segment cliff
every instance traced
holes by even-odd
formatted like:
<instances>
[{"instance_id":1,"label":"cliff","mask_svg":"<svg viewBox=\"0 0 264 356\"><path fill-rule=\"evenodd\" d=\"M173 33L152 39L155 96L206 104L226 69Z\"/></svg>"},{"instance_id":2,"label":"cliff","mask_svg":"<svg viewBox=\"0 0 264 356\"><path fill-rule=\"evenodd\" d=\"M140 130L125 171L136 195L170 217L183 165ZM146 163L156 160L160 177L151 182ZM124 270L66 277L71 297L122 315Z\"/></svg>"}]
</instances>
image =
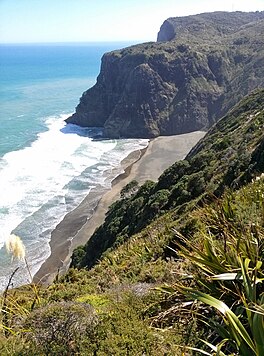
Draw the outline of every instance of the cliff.
<instances>
[{"instance_id":1,"label":"cliff","mask_svg":"<svg viewBox=\"0 0 264 356\"><path fill-rule=\"evenodd\" d=\"M263 48L264 26L264 12L248 13L236 12L232 13L216 12L184 17L172 18L165 21L161 27L157 42L141 44L105 54L102 59L101 68L96 84L83 94L74 114L65 121L82 126L99 126L104 128L104 136L112 138L125 137L155 137L159 135L169 135L189 132L197 130L206 130L214 123L245 95L264 84L264 52Z\"/></svg>"}]
</instances>

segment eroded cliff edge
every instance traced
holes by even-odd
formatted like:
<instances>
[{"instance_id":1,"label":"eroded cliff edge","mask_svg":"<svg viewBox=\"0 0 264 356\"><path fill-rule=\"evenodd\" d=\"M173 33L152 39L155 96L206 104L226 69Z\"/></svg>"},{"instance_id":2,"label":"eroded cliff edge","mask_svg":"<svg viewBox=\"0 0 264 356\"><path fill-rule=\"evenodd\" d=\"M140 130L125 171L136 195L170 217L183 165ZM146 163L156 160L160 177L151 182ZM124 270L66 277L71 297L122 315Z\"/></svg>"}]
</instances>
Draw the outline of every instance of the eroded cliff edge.
<instances>
[{"instance_id":1,"label":"eroded cliff edge","mask_svg":"<svg viewBox=\"0 0 264 356\"><path fill-rule=\"evenodd\" d=\"M102 59L101 68L96 84L83 94L74 114L65 121L83 126L95 126L104 128L104 136L112 138L125 137L155 137L159 135L169 135L189 132L197 130L206 130L244 96L256 88L264 86L264 51L263 47L264 31L264 12L247 13L237 12L230 13L222 12L217 12L177 18L171 18L165 21L161 27L157 42L140 44L105 54Z\"/></svg>"}]
</instances>

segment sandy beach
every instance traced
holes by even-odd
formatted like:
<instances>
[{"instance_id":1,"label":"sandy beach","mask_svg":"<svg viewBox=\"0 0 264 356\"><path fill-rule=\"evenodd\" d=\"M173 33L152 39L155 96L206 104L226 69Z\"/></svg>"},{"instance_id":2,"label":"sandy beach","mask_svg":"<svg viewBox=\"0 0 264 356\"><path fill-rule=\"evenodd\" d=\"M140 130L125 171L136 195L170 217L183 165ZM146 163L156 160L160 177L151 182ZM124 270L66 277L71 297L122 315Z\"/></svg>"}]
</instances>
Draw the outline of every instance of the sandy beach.
<instances>
[{"instance_id":1,"label":"sandy beach","mask_svg":"<svg viewBox=\"0 0 264 356\"><path fill-rule=\"evenodd\" d=\"M34 277L34 282L40 282L44 284L48 284L52 282L57 275L65 272L69 265L73 249L87 242L97 227L104 223L105 214L112 203L118 199L121 189L132 180L137 180L141 185L147 178L156 182L163 171L177 161L183 159L194 145L204 136L205 132L199 131L191 133L173 136L162 136L151 140L147 148L141 151L135 151L122 161L122 165L124 172L112 182L112 188L104 194L95 207L94 212L91 218L87 220L87 212L91 210L91 205L95 200L97 192L90 192L89 194L76 209L67 214L52 233L50 242L51 254L41 267Z\"/></svg>"}]
</instances>

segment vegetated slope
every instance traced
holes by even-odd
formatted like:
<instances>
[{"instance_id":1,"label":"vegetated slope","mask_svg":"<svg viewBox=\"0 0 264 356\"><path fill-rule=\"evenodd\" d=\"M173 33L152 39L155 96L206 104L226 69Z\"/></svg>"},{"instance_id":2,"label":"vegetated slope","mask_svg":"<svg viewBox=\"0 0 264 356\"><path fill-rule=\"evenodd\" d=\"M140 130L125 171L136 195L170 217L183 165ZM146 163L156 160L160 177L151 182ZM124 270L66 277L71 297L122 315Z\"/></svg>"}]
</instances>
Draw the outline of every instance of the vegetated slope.
<instances>
[{"instance_id":1,"label":"vegetated slope","mask_svg":"<svg viewBox=\"0 0 264 356\"><path fill-rule=\"evenodd\" d=\"M154 137L160 135L169 135L189 132L209 128L244 96L256 88L264 87L264 50L263 46L264 30L264 12L248 13L236 12L232 13L222 12L216 12L184 17L167 19L162 26L158 36L158 42L140 44L105 54L102 59L101 70L95 85L83 94L74 114L65 121L84 126L99 126L104 127L104 136L109 137Z\"/></svg>"},{"instance_id":2,"label":"vegetated slope","mask_svg":"<svg viewBox=\"0 0 264 356\"><path fill-rule=\"evenodd\" d=\"M108 248L114 248L164 214L169 213L178 219L185 214L189 214L196 205L202 205L204 201L221 196L227 187L236 189L250 181L257 174L264 171L264 90L262 89L245 98L217 123L212 127L206 135L193 149L188 155L185 160L177 162L165 171L160 177L157 183L148 181L134 192L135 185L131 185L133 191L129 197L129 186L123 198L113 204L108 211L104 224L99 227L84 247L80 247L74 251L72 264L76 267L86 267L91 268Z\"/></svg>"},{"instance_id":3,"label":"vegetated slope","mask_svg":"<svg viewBox=\"0 0 264 356\"><path fill-rule=\"evenodd\" d=\"M258 341L263 338L263 282L264 270L263 266L264 250L264 174L236 191L229 190L222 197L195 209L185 217L194 222L186 240L178 231L171 229L173 216L162 216L145 229L112 251L107 253L100 263L89 271L72 269L62 278L49 287L29 286L12 291L8 291L2 301L2 308L6 313L0 313L0 354L7 355L124 355L182 355L183 350L191 354L190 347L201 348L209 354L211 345L218 346L225 355L235 354L244 356L253 355L262 356L261 345ZM204 301L216 299L215 306L226 304L225 312L231 311L240 317L229 322L227 317L222 321L220 316L214 310L192 300L202 296ZM170 233L178 244L172 245L175 250L171 259L164 250ZM200 339L211 343L206 345ZM185 286L193 286L192 290Z\"/></svg>"},{"instance_id":4,"label":"vegetated slope","mask_svg":"<svg viewBox=\"0 0 264 356\"><path fill-rule=\"evenodd\" d=\"M155 355L180 355L191 347L202 348L206 352L210 352L209 345L201 344L201 338L217 347L226 354L252 355L262 356L261 345L258 341L263 338L263 316L264 198L264 139L263 135L264 115L263 102L264 90L260 90L246 98L218 123L192 151L184 161L177 163L164 172L157 184L149 182L135 194L135 184L130 184L123 192L124 199L113 205L110 211L114 225L120 220L126 222L123 236L113 249L105 252L103 258L91 269L70 269L67 274L47 288L31 285L14 290L7 290L1 298L2 312L0 316L0 354L25 355ZM225 325L229 319L226 313L224 320L212 309L191 300L202 296L204 301L214 298L221 300L220 307L226 302L225 313L230 310L240 317ZM129 209L140 198L146 199L140 207L148 220L148 225L141 229L140 213L135 210L135 221L123 220L126 212L116 208ZM198 167L208 180L200 193L194 183ZM165 205L159 205L165 189L169 191ZM134 228L141 231L128 238ZM227 191L223 193L224 182L227 182ZM216 181L210 170L216 171ZM184 203L178 201L181 193ZM211 192L222 196L217 199Z\"/></svg>"}]
</instances>

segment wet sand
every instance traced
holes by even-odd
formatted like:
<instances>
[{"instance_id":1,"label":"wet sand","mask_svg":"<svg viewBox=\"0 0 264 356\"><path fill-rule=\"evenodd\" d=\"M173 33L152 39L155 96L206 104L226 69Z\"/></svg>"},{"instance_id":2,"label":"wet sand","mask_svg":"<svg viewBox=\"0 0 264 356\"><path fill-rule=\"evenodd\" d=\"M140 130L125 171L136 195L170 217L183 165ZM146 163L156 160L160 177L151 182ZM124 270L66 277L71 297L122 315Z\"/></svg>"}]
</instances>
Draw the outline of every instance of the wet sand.
<instances>
[{"instance_id":1,"label":"wet sand","mask_svg":"<svg viewBox=\"0 0 264 356\"><path fill-rule=\"evenodd\" d=\"M63 219L52 232L50 244L51 254L48 259L44 262L34 277L34 281L48 284L52 282L57 275L65 272L69 266L73 249L87 242L97 227L103 223L109 206L118 199L121 189L132 180L136 180L141 184L149 179L156 182L163 171L177 161L182 160L196 143L204 136L205 132L198 131L186 134L171 136L162 136L151 140L147 148L141 151L136 151L132 153L122 162L122 166L125 172L119 176L113 181L111 190L105 191L98 203L98 191L91 192L76 209L66 215ZM91 208L93 212L92 216L87 220L87 216L91 215Z\"/></svg>"}]
</instances>

